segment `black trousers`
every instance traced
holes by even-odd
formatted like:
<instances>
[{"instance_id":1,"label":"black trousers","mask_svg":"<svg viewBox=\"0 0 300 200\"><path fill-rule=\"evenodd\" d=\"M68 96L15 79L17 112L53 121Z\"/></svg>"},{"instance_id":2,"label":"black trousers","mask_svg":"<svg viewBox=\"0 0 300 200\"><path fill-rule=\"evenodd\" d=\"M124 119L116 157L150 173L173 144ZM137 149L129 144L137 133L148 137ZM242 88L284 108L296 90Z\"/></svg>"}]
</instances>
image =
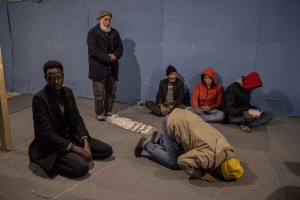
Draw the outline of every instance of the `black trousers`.
<instances>
[{"instance_id":1,"label":"black trousers","mask_svg":"<svg viewBox=\"0 0 300 200\"><path fill-rule=\"evenodd\" d=\"M98 115L103 115L109 113L107 112L111 112L115 101L116 92L117 88L117 82L114 77L110 74L102 81L94 81L92 82L93 88L94 98L95 110L95 114Z\"/></svg>"},{"instance_id":2,"label":"black trousers","mask_svg":"<svg viewBox=\"0 0 300 200\"><path fill-rule=\"evenodd\" d=\"M69 177L79 178L87 174L89 170L89 167L88 162L83 159L79 154L72 152L67 152L67 153L63 155L58 158L57 166L58 174ZM112 147L109 145L99 140L92 138L91 137L90 146L92 154L92 158L96 160L100 159L105 159L111 156L113 152Z\"/></svg>"}]
</instances>

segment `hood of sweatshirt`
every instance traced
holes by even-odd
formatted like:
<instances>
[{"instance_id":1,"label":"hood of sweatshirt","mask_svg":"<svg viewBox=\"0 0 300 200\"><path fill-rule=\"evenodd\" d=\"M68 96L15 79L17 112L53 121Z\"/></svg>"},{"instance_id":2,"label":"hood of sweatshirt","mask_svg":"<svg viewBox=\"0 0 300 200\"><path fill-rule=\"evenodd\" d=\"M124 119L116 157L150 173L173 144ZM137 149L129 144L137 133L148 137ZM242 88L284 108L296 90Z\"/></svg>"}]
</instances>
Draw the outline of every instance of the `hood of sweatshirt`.
<instances>
[{"instance_id":1,"label":"hood of sweatshirt","mask_svg":"<svg viewBox=\"0 0 300 200\"><path fill-rule=\"evenodd\" d=\"M252 72L248 75L242 80L244 90L245 89L251 89L255 88L260 87L262 86L262 82L258 73L256 72Z\"/></svg>"},{"instance_id":2,"label":"hood of sweatshirt","mask_svg":"<svg viewBox=\"0 0 300 200\"><path fill-rule=\"evenodd\" d=\"M213 84L213 86L217 84L214 70L213 68L208 68L204 70L201 75L201 80L204 84L205 83L204 80L204 75L207 75L211 77L213 81L212 86Z\"/></svg>"}]
</instances>

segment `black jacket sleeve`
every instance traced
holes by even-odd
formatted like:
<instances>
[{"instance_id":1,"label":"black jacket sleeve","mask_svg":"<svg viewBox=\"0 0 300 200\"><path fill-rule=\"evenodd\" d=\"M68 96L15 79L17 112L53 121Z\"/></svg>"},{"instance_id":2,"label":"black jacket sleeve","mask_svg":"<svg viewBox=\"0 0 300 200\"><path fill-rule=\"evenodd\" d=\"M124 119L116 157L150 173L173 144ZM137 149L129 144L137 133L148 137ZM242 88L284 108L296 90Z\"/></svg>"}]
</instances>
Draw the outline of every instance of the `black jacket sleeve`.
<instances>
[{"instance_id":1,"label":"black jacket sleeve","mask_svg":"<svg viewBox=\"0 0 300 200\"><path fill-rule=\"evenodd\" d=\"M235 82L229 86L228 87L225 91L224 96L223 107L223 111L228 115L239 116L243 116L243 112L248 110L250 106L249 107L250 98L250 94L245 91L240 84Z\"/></svg>"}]
</instances>

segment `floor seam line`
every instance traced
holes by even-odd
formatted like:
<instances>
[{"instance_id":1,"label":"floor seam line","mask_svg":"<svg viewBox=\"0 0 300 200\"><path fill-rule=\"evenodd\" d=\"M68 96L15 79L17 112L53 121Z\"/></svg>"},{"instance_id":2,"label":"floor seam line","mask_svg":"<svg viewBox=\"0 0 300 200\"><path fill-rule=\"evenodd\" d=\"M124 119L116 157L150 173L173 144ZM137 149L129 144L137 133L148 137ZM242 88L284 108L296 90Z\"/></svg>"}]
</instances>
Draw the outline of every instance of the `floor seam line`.
<instances>
[{"instance_id":1,"label":"floor seam line","mask_svg":"<svg viewBox=\"0 0 300 200\"><path fill-rule=\"evenodd\" d=\"M78 186L83 183L87 181L89 179L84 179L86 180L81 181L77 184L66 190L60 194L53 198L53 199L57 199L58 198L67 192ZM94 174L91 175L91 177L92 177L107 169L112 166L116 165L117 163L121 161L122 160L118 160L118 161L110 165L99 171Z\"/></svg>"}]
</instances>

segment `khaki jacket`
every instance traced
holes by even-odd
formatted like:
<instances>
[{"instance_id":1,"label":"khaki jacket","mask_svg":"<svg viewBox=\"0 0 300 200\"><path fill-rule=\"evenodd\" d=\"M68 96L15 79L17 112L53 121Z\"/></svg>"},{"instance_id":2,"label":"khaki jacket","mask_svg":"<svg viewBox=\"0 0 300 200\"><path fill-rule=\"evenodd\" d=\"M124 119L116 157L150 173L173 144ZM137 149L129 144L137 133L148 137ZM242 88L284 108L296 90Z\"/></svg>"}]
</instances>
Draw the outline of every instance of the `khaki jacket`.
<instances>
[{"instance_id":1,"label":"khaki jacket","mask_svg":"<svg viewBox=\"0 0 300 200\"><path fill-rule=\"evenodd\" d=\"M177 161L181 169L191 176L196 178L200 178L204 173L205 171L212 170L218 167L226 160L230 158L234 157L233 151L233 147L229 144L223 135L216 129L209 124L205 122L200 118L196 115L189 111L181 109L175 109L170 115L167 124L167 128L170 135L174 137L178 143L183 146L184 154L178 157Z\"/></svg>"}]
</instances>

